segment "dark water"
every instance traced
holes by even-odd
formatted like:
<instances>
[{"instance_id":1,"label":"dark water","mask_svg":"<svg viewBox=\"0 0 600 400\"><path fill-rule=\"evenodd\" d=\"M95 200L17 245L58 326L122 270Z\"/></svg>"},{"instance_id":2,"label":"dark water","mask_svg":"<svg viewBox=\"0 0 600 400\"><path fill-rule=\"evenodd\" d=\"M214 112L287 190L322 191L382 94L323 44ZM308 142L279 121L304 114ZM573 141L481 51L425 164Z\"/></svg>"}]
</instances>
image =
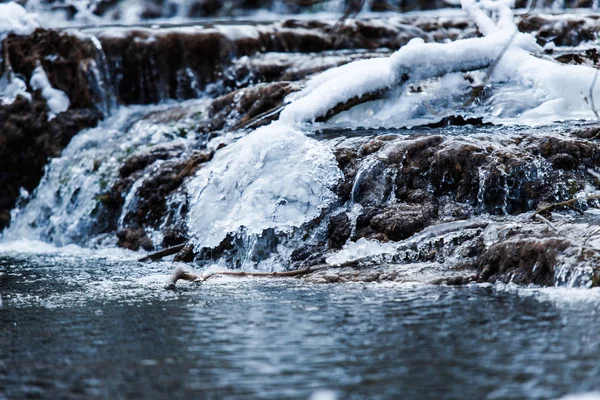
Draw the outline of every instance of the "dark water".
<instances>
[{"instance_id":1,"label":"dark water","mask_svg":"<svg viewBox=\"0 0 600 400\"><path fill-rule=\"evenodd\" d=\"M181 285L177 292L163 291L161 284L174 265L165 263L143 265L116 255L104 259L90 254L0 256L0 291L3 303L0 313L0 398L83 398L224 398L307 399L318 389L332 389L340 399L396 399L403 398L432 399L546 399L600 388L599 290L530 289L495 286L473 286L457 288L402 284L361 284L315 285L296 280L218 279L197 286Z\"/></svg>"}]
</instances>

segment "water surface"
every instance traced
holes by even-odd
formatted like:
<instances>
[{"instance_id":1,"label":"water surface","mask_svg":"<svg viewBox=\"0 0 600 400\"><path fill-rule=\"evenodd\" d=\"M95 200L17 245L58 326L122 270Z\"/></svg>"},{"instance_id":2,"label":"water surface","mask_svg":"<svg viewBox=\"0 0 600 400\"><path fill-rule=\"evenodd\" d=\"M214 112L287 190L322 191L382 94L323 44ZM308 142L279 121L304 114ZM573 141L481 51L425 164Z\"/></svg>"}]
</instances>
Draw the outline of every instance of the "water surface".
<instances>
[{"instance_id":1,"label":"water surface","mask_svg":"<svg viewBox=\"0 0 600 400\"><path fill-rule=\"evenodd\" d=\"M172 263L138 264L126 252L99 257L90 251L83 254L15 254L0 256L0 292L3 304L0 315L0 398L251 398L278 399L307 398L320 389L334 390L340 399L444 398L545 399L598 388L600 342L598 342L600 290L540 289L485 285L450 287L410 284L310 284L297 280L275 280L220 278L198 285L181 285L175 293L161 289Z\"/></svg>"}]
</instances>

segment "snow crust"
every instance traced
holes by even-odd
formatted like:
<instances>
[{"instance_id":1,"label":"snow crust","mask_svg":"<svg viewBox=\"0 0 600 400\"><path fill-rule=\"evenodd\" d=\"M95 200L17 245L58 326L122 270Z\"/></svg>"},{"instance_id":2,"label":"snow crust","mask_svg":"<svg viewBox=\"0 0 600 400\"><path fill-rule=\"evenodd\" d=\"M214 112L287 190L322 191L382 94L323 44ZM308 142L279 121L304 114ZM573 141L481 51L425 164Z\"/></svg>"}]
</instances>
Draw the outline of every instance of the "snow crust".
<instances>
[{"instance_id":1,"label":"snow crust","mask_svg":"<svg viewBox=\"0 0 600 400\"><path fill-rule=\"evenodd\" d=\"M415 39L388 57L359 61L326 71L310 80L302 91L289 97L290 104L281 112L281 120L291 124L314 121L339 104L379 91L388 91L383 99L364 103L333 118L331 122L335 124L346 124L352 127L400 127L435 122L448 115L481 116L492 122L540 125L562 120L596 119L592 103L600 102L600 83L590 92L597 69L585 66L565 65L543 57L542 49L531 35L518 32L509 1L499 0L462 0L462 8L477 24L484 37L461 40L449 43L425 43L420 39ZM471 104L472 86L485 85L490 96ZM462 73L468 71L476 79L473 84L466 81ZM411 91L412 85L419 86L420 92Z\"/></svg>"},{"instance_id":2,"label":"snow crust","mask_svg":"<svg viewBox=\"0 0 600 400\"><path fill-rule=\"evenodd\" d=\"M40 26L38 22L35 14L28 13L21 5L11 1L12 2L0 4L0 40L5 36L11 33L18 35L30 35L34 30Z\"/></svg>"},{"instance_id":3,"label":"snow crust","mask_svg":"<svg viewBox=\"0 0 600 400\"><path fill-rule=\"evenodd\" d=\"M30 82L31 87L35 90L41 90L42 95L46 101L50 110L49 117L51 119L58 114L67 110L70 105L70 101L66 93L52 87L44 70L41 66L34 69Z\"/></svg>"}]
</instances>

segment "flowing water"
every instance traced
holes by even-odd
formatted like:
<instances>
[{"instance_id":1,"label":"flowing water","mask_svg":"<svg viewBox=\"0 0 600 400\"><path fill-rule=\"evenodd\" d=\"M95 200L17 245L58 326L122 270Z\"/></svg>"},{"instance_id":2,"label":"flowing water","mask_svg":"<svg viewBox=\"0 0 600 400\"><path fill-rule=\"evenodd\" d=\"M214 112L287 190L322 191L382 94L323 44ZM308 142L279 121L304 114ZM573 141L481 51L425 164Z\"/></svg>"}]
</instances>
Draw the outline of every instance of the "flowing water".
<instances>
[{"instance_id":1,"label":"flowing water","mask_svg":"<svg viewBox=\"0 0 600 400\"><path fill-rule=\"evenodd\" d=\"M167 263L149 265L136 263L129 254L82 254L74 249L71 254L5 255L0 258L0 290L4 307L0 311L2 346L0 352L0 398L257 398L266 399L309 398L312 394L333 391L339 399L370 398L479 399L550 399L570 393L597 389L599 343L596 333L600 326L600 290L531 289L508 286L476 285L456 288L409 284L368 284L316 285L294 280L219 279L175 292L165 292L161 286L172 266Z\"/></svg>"}]
</instances>

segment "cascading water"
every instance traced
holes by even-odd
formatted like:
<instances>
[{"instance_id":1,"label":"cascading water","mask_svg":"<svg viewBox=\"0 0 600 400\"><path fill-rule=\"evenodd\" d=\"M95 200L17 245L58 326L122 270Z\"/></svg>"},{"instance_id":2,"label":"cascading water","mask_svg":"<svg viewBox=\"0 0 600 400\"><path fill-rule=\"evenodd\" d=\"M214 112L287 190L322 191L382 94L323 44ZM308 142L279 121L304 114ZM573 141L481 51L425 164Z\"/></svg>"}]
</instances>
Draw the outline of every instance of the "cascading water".
<instances>
[{"instance_id":1,"label":"cascading water","mask_svg":"<svg viewBox=\"0 0 600 400\"><path fill-rule=\"evenodd\" d=\"M300 91L287 96L278 121L251 131L205 133L199 126L209 120L210 99L178 104L122 107L103 123L76 136L60 156L51 161L38 188L13 211L11 227L3 233L3 241L25 238L47 241L56 245L113 246L115 230L120 232L119 241L131 231L150 240L150 247L166 247L169 240L184 241L197 253L216 261L226 253L245 269L256 267L266 258L278 258L265 269L286 269L309 245L339 264L341 259L329 245L332 232L339 235L348 259L384 252L397 246L377 243L399 241L428 226L436 217L443 221L487 213L505 215L531 209L538 175L521 178L522 171L538 170L537 166L503 164L502 143L477 150L460 168L449 165L438 179L434 171L418 178L411 175L422 152L441 143L440 155L465 152L482 145L486 139L476 137L447 144L435 138L428 146L395 136L363 156L359 150L346 168L340 152L348 143L323 140L319 131L353 129L390 130L438 123L454 116L497 124L536 126L562 119L592 118L594 114L587 95L595 75L593 68L558 64L545 59L531 36L515 32L512 14L504 5L486 5L498 18L492 21L478 3L465 0L463 5L485 36L441 44L414 39L392 55L353 62L311 77ZM106 60L98 40L92 37L100 56L91 67L102 109L107 113L115 107ZM193 71L188 66L175 75L179 83L183 74L194 78L184 84L201 96ZM443 199L432 208L417 206L433 196ZM223 126L235 126L241 115L231 112ZM210 151L210 157L193 161L197 150ZM240 89L231 101L241 105L246 93ZM335 231L330 222L332 216L346 224ZM167 185L170 189L151 194L154 184ZM222 28L238 39L248 32ZM544 169L549 164L535 155L531 159ZM462 168L479 171L474 177L465 177ZM592 87L590 94L600 96L600 87ZM259 30L252 27L252 40L257 39ZM147 79L151 73L141 73L139 79ZM173 117L156 118L158 112ZM131 172L123 172L124 163ZM172 230L179 230L174 240Z\"/></svg>"}]
</instances>

